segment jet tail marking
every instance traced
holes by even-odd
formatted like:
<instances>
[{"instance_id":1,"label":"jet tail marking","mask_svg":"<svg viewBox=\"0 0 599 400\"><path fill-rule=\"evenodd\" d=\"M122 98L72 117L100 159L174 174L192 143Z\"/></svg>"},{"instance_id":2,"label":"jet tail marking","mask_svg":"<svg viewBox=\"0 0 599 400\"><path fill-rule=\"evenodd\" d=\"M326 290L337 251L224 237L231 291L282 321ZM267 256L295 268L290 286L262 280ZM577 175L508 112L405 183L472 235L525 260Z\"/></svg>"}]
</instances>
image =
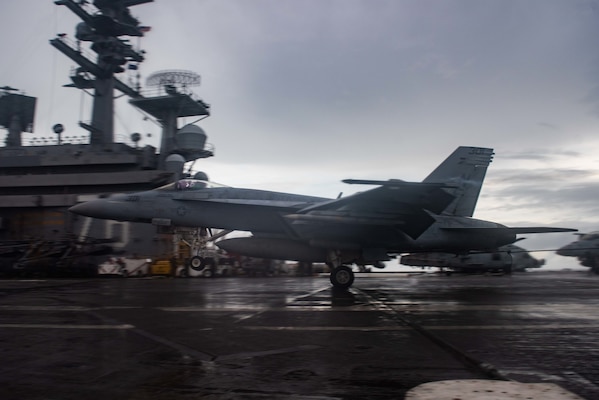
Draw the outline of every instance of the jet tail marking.
<instances>
[{"instance_id":1,"label":"jet tail marking","mask_svg":"<svg viewBox=\"0 0 599 400\"><path fill-rule=\"evenodd\" d=\"M483 183L487 169L493 158L494 153L492 148L469 147L462 146L459 147L429 175L423 181L423 183L443 183L449 186L455 187L446 191L457 198L445 209L444 214L458 216L472 217Z\"/></svg>"}]
</instances>

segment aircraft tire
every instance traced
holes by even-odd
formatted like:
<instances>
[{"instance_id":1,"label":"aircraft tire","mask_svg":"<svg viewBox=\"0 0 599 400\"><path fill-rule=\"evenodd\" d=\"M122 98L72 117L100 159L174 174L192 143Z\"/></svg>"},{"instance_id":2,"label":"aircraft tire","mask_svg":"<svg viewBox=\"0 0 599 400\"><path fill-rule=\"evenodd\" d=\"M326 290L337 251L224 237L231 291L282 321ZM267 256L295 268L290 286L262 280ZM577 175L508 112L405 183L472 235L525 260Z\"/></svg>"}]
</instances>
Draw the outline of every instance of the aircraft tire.
<instances>
[{"instance_id":1,"label":"aircraft tire","mask_svg":"<svg viewBox=\"0 0 599 400\"><path fill-rule=\"evenodd\" d=\"M203 271L207 264L205 258L199 256L195 256L190 259L189 264L190 268L191 268L195 271L199 272Z\"/></svg>"},{"instance_id":2,"label":"aircraft tire","mask_svg":"<svg viewBox=\"0 0 599 400\"><path fill-rule=\"evenodd\" d=\"M353 284L354 280L354 274L350 267L342 265L335 268L331 271L330 276L330 280L333 286L337 288L343 289L347 289Z\"/></svg>"}]
</instances>

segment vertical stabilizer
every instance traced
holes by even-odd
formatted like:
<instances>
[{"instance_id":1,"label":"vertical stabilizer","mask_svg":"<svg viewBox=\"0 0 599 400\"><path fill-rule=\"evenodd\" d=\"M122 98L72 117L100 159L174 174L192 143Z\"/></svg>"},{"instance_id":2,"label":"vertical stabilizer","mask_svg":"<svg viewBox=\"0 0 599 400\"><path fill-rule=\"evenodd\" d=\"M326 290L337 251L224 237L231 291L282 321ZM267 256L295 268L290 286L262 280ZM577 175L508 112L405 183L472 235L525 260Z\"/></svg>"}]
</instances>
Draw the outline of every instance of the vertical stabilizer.
<instances>
[{"instance_id":1,"label":"vertical stabilizer","mask_svg":"<svg viewBox=\"0 0 599 400\"><path fill-rule=\"evenodd\" d=\"M471 217L473 214L480 193L487 169L494 155L493 149L487 148L460 146L427 177L422 181L428 183L442 183L457 187L454 189L444 189L447 191L457 197L443 212L443 214Z\"/></svg>"}]
</instances>

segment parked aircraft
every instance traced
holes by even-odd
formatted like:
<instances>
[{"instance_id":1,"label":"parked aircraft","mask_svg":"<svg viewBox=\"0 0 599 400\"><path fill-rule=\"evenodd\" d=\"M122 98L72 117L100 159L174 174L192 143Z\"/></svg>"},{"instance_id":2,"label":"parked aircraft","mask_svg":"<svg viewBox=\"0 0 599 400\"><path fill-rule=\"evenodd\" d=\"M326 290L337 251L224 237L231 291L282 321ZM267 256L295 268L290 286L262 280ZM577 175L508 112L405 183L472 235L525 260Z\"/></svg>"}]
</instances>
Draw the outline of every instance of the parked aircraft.
<instances>
[{"instance_id":1,"label":"parked aircraft","mask_svg":"<svg viewBox=\"0 0 599 400\"><path fill-rule=\"evenodd\" d=\"M514 271L523 271L529 268L539 268L546 263L544 259L539 260L533 257L523 248L510 243L509 245L503 246L492 252L478 252L463 254L439 253L412 253L400 256L400 264L409 266L420 267L435 267L440 269L449 273L452 271L469 273L472 272L497 272L510 273Z\"/></svg>"},{"instance_id":2,"label":"parked aircraft","mask_svg":"<svg viewBox=\"0 0 599 400\"><path fill-rule=\"evenodd\" d=\"M472 218L487 168L493 157L493 149L474 147L459 147L426 178L421 182L407 182L394 179L385 181L365 180L344 180L349 184L376 185L374 189L335 199L259 190L228 187L201 180L184 179L151 191L129 194L120 194L75 205L70 210L77 214L98 218L151 223L161 225L214 228L252 232L253 236L225 239L217 242L219 247L229 252L254 257L314 262L327 262L331 269L330 279L334 286L344 288L350 287L355 279L350 264L377 265L400 253L430 251L465 253L472 250L488 250L517 241L517 234L574 231L573 229L536 227L512 228L496 223Z\"/></svg>"},{"instance_id":3,"label":"parked aircraft","mask_svg":"<svg viewBox=\"0 0 599 400\"><path fill-rule=\"evenodd\" d=\"M599 232L591 232L589 233L577 233L578 237L577 240L562 247L555 252L559 255L573 257L577 257L581 265L588 267L590 267L592 272L599 274Z\"/></svg>"}]
</instances>

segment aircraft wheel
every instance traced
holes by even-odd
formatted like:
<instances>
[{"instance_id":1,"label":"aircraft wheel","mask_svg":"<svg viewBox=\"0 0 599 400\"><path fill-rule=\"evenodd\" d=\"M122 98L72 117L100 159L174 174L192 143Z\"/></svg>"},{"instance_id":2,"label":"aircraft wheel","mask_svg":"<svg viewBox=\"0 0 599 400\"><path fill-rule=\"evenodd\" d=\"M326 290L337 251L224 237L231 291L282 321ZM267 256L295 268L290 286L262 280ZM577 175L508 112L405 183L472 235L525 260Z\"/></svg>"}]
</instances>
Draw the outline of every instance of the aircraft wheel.
<instances>
[{"instance_id":1,"label":"aircraft wheel","mask_svg":"<svg viewBox=\"0 0 599 400\"><path fill-rule=\"evenodd\" d=\"M194 270L199 272L203 270L206 266L206 261L203 257L197 256L195 256L191 258L189 262L189 266Z\"/></svg>"},{"instance_id":2,"label":"aircraft wheel","mask_svg":"<svg viewBox=\"0 0 599 400\"><path fill-rule=\"evenodd\" d=\"M354 279L354 274L350 267L345 266L341 266L337 267L332 270L330 276L330 280L333 286L337 288L346 289L350 287L353 283Z\"/></svg>"}]
</instances>

